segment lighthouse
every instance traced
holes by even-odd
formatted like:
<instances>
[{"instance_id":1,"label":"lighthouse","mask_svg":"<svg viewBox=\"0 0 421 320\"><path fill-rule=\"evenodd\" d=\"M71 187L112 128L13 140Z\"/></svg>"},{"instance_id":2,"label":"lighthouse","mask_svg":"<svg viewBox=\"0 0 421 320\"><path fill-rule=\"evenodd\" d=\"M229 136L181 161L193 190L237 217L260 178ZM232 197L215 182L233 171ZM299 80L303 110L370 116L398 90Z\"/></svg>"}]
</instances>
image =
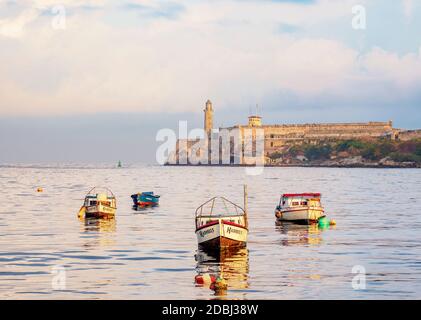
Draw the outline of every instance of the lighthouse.
<instances>
[{"instance_id":1,"label":"lighthouse","mask_svg":"<svg viewBox=\"0 0 421 320\"><path fill-rule=\"evenodd\" d=\"M212 131L213 125L213 111L212 102L209 100L207 100L204 111L204 129L207 136L208 137L210 137Z\"/></svg>"}]
</instances>

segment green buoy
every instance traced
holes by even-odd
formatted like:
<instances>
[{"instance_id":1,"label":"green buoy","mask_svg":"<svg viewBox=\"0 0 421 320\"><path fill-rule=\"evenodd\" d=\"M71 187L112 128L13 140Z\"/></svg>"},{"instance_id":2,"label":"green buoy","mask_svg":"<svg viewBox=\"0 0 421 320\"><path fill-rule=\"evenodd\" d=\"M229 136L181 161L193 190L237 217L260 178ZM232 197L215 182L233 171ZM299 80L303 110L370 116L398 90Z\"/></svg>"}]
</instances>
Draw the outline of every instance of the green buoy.
<instances>
[{"instance_id":1,"label":"green buoy","mask_svg":"<svg viewBox=\"0 0 421 320\"><path fill-rule=\"evenodd\" d=\"M328 228L330 226L330 222L326 217L322 217L324 218L319 219L318 224L319 227L323 229Z\"/></svg>"},{"instance_id":2,"label":"green buoy","mask_svg":"<svg viewBox=\"0 0 421 320\"><path fill-rule=\"evenodd\" d=\"M122 168L122 164L120 160L118 163L118 168Z\"/></svg>"}]
</instances>

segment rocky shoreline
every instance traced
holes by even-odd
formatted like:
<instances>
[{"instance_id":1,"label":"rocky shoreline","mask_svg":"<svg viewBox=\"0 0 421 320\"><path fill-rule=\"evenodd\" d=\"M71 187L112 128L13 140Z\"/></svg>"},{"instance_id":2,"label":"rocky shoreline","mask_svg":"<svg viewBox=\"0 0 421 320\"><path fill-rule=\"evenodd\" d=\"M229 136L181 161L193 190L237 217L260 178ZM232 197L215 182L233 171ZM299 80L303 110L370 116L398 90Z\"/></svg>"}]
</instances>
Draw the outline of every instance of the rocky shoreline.
<instances>
[{"instance_id":1,"label":"rocky shoreline","mask_svg":"<svg viewBox=\"0 0 421 320\"><path fill-rule=\"evenodd\" d=\"M398 162L393 160L388 157L382 159L378 161L371 161L367 160L360 156L352 157L332 160L332 159L321 161L308 161L310 160L302 161L299 160L291 161L288 163L274 163L267 166L282 167L322 167L357 168L421 168L421 164L416 162Z\"/></svg>"},{"instance_id":2,"label":"rocky shoreline","mask_svg":"<svg viewBox=\"0 0 421 320\"><path fill-rule=\"evenodd\" d=\"M295 167L308 168L366 168L391 169L395 168L406 169L421 168L421 165L414 163L405 163L387 164L375 162L355 163L351 164L347 164L336 162L331 162L327 163L325 162L323 163L302 163L280 164L265 164L264 167L268 167L291 168ZM165 164L165 166L193 167L256 167L253 165L229 164L170 164L169 164Z\"/></svg>"}]
</instances>

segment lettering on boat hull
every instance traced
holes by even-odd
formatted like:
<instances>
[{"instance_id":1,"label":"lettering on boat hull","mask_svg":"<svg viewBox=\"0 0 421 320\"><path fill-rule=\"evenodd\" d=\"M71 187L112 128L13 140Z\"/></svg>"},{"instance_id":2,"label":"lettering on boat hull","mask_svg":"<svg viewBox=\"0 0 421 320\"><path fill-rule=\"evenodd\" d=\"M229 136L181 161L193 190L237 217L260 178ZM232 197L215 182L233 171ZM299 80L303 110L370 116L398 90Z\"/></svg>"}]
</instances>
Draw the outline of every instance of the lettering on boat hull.
<instances>
[{"instance_id":1,"label":"lettering on boat hull","mask_svg":"<svg viewBox=\"0 0 421 320\"><path fill-rule=\"evenodd\" d=\"M200 247L208 248L221 247L242 247L246 245L247 239L248 230L244 227L235 225L227 224L220 220L215 224L201 229L196 232L197 237L198 241Z\"/></svg>"}]
</instances>

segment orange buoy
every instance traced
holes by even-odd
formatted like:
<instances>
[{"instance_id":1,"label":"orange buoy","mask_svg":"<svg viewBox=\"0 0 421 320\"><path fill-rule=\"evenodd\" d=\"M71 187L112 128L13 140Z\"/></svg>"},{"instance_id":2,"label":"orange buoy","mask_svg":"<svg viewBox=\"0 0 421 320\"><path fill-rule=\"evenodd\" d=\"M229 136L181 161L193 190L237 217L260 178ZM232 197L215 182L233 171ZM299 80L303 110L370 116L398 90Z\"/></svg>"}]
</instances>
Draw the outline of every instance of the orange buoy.
<instances>
[{"instance_id":1,"label":"orange buoy","mask_svg":"<svg viewBox=\"0 0 421 320\"><path fill-rule=\"evenodd\" d=\"M213 275L206 273L201 275L196 275L195 278L195 282L197 285L201 285L201 286L205 285L209 285L213 284L216 280L216 277Z\"/></svg>"},{"instance_id":2,"label":"orange buoy","mask_svg":"<svg viewBox=\"0 0 421 320\"><path fill-rule=\"evenodd\" d=\"M43 188L39 187L37 189L38 194L39 193L43 192Z\"/></svg>"},{"instance_id":3,"label":"orange buoy","mask_svg":"<svg viewBox=\"0 0 421 320\"><path fill-rule=\"evenodd\" d=\"M330 220L330 225L335 226L336 226L336 221L333 219Z\"/></svg>"}]
</instances>

